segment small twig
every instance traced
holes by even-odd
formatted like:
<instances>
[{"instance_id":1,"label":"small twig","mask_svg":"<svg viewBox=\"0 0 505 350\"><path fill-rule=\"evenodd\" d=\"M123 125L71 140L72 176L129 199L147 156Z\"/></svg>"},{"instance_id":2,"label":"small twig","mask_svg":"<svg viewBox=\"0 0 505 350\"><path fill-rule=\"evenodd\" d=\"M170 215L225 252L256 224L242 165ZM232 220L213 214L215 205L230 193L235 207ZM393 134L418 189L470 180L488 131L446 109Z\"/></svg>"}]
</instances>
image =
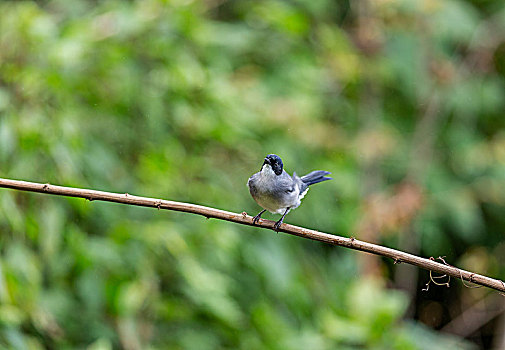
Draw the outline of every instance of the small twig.
<instances>
[{"instance_id":1,"label":"small twig","mask_svg":"<svg viewBox=\"0 0 505 350\"><path fill-rule=\"evenodd\" d=\"M429 273L430 279L426 284L426 287L421 290L424 291L428 291L430 283L433 282L433 284L440 286L444 286L450 287L450 278L452 277L445 274L438 276L434 276L432 275L432 271L430 269ZM443 264L447 266L452 266L448 264L444 261L445 256L441 257L439 256L437 259L442 261ZM447 281L442 283L435 281L435 279L441 279L444 278L448 278ZM437 260L430 256L429 260L433 261Z\"/></svg>"},{"instance_id":2,"label":"small twig","mask_svg":"<svg viewBox=\"0 0 505 350\"><path fill-rule=\"evenodd\" d=\"M274 229L275 221L263 220L257 224L253 224L253 217L245 215L193 204L144 197L92 190L13 180L0 178L0 187L26 191L104 201L183 212L191 213L213 218L251 226ZM505 293L505 285L503 281L460 269L449 265L390 248L359 240L353 237L349 238L308 229L287 224L283 224L279 231L293 235L338 246L341 246L381 256L406 263L455 278L460 278L467 281L494 289Z\"/></svg>"},{"instance_id":3,"label":"small twig","mask_svg":"<svg viewBox=\"0 0 505 350\"><path fill-rule=\"evenodd\" d=\"M447 276L446 274L439 276L432 277L432 272L430 269L430 278L432 282L436 285L440 286L444 286L450 287L450 276ZM446 277L448 278L447 282L441 283L435 281L435 278L446 278Z\"/></svg>"},{"instance_id":4,"label":"small twig","mask_svg":"<svg viewBox=\"0 0 505 350\"><path fill-rule=\"evenodd\" d=\"M473 285L473 286L466 283L464 279L463 279L461 275L460 278L463 284L466 288L474 289L475 288L480 288L483 286L477 285ZM473 278L473 274L471 274L470 277L470 282L473 283L472 278Z\"/></svg>"}]
</instances>

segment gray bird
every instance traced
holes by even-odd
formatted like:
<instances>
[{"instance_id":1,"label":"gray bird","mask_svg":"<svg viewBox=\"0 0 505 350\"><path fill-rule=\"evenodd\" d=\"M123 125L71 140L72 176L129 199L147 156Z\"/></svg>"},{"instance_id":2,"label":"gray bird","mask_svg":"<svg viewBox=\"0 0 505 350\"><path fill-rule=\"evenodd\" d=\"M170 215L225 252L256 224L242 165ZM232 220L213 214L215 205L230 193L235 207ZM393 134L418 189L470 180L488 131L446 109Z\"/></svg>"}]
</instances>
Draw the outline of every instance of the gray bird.
<instances>
[{"instance_id":1,"label":"gray bird","mask_svg":"<svg viewBox=\"0 0 505 350\"><path fill-rule=\"evenodd\" d=\"M270 154L265 157L261 170L250 177L247 183L251 194L255 201L264 209L257 215L253 219L253 224L256 224L266 210L274 214L282 214L281 219L275 223L274 228L277 232L284 218L289 211L298 207L308 190L310 185L333 179L327 176L330 172L320 170L311 172L305 176L299 177L294 172L292 177L283 169L283 163L280 157L274 154Z\"/></svg>"}]
</instances>

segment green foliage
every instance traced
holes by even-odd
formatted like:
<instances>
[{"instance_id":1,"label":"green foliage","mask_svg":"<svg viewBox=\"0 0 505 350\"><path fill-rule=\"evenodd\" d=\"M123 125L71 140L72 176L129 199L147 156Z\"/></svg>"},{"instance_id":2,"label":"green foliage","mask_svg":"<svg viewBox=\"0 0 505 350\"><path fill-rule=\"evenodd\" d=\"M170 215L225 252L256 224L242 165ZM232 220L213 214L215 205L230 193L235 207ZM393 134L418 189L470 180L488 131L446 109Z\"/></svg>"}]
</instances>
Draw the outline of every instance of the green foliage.
<instances>
[{"instance_id":1,"label":"green foliage","mask_svg":"<svg viewBox=\"0 0 505 350\"><path fill-rule=\"evenodd\" d=\"M0 176L191 202L249 214L259 211L245 187L248 176L258 170L266 153L281 154L287 170L302 173L318 168L331 171L335 180L313 187L301 207L288 215L287 222L339 234L360 232L360 223L373 222L376 236L366 238L380 243L386 235L419 237L418 253L427 256L447 255L451 264L466 263L482 257L480 272L503 278L503 221L505 166L504 72L505 8L502 2L426 1L335 2L331 1L188 1L176 0L114 1L55 0L36 2L0 1ZM0 196L0 346L11 349L139 349L260 349L422 349L473 348L472 344L403 318L415 295L385 287L390 275L368 277L356 253L278 234L184 214L2 190ZM395 214L367 212L367 204L374 194L392 193L401 182L415 183L422 194L422 205L406 224L376 224Z\"/></svg>"}]
</instances>

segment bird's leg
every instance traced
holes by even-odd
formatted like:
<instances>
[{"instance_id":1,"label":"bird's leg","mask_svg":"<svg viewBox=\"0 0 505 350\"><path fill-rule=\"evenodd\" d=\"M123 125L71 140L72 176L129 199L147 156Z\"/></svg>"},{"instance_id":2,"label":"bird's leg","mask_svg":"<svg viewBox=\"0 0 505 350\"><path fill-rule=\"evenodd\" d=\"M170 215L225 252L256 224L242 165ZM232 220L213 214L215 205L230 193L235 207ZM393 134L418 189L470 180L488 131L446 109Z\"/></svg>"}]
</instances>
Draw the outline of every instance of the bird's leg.
<instances>
[{"instance_id":1,"label":"bird's leg","mask_svg":"<svg viewBox=\"0 0 505 350\"><path fill-rule=\"evenodd\" d=\"M283 222L283 220L287 213L289 212L290 208L291 207L288 207L282 216L281 219L276 222L274 226L274 230L277 232L278 232L280 227Z\"/></svg>"},{"instance_id":2,"label":"bird's leg","mask_svg":"<svg viewBox=\"0 0 505 350\"><path fill-rule=\"evenodd\" d=\"M267 210L265 209L263 210L253 218L253 225L255 225L261 217L261 215Z\"/></svg>"}]
</instances>

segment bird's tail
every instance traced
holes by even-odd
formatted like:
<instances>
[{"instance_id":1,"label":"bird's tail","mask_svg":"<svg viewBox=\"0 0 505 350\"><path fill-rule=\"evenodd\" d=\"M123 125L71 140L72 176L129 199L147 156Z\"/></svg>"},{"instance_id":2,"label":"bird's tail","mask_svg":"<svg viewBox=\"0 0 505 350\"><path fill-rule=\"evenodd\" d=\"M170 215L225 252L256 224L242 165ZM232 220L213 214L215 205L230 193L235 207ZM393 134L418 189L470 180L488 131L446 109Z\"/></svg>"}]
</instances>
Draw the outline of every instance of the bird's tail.
<instances>
[{"instance_id":1,"label":"bird's tail","mask_svg":"<svg viewBox=\"0 0 505 350\"><path fill-rule=\"evenodd\" d=\"M311 185L324 181L330 180L333 178L324 176L330 174L330 172L319 170L316 171L313 171L304 176L301 177L301 180L306 184L310 186Z\"/></svg>"}]
</instances>

